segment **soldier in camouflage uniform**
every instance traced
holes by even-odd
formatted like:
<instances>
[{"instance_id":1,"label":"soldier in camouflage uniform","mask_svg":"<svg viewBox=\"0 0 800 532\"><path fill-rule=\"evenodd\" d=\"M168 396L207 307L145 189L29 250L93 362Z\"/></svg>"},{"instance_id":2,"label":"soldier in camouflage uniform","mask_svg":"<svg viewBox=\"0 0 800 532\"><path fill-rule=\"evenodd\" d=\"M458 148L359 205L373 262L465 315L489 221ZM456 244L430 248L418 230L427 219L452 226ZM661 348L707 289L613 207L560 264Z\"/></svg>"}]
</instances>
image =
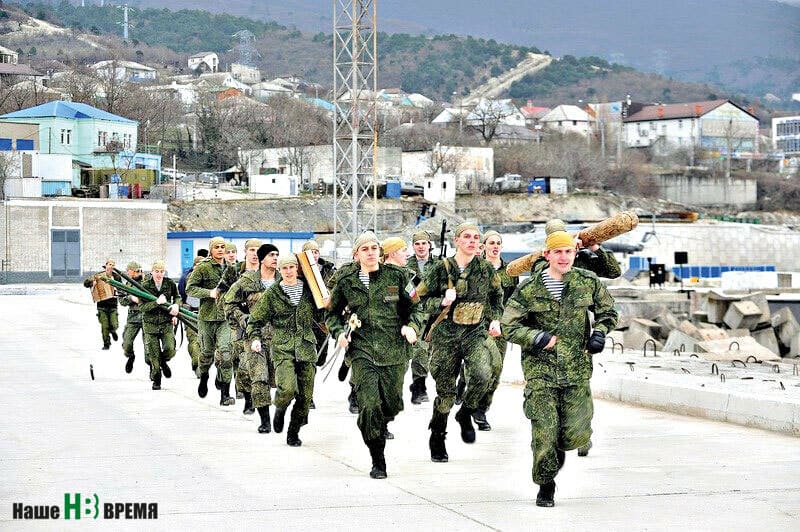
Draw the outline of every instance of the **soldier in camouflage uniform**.
<instances>
[{"instance_id":1,"label":"soldier in camouflage uniform","mask_svg":"<svg viewBox=\"0 0 800 532\"><path fill-rule=\"evenodd\" d=\"M225 267L225 240L220 237L213 237L209 243L211 256L198 263L188 278L186 291L187 295L200 298L200 310L198 316L198 325L201 348L201 354L197 373L200 378L198 393L202 399L208 392L209 370L213 360L217 362L217 379L220 383L220 405L234 405L235 399L229 395L233 369L230 347L230 328L225 320L222 302L217 287Z\"/></svg>"},{"instance_id":2,"label":"soldier in camouflage uniform","mask_svg":"<svg viewBox=\"0 0 800 532\"><path fill-rule=\"evenodd\" d=\"M226 242L225 253L225 258L226 266L217 286L219 299L223 300L224 296L228 290L239 278L246 268L246 259L242 261L237 260L237 246L232 242ZM249 386L249 382L243 382L239 379L248 379L240 369L240 358L242 345L242 338L237 341L236 330L232 328L231 333L231 355L234 371L233 376L235 383L236 399L244 398L243 390ZM247 243L257 239L249 239L245 244L245 250L249 244ZM216 380L215 384L219 390L220 383ZM260 240L256 249L261 245Z\"/></svg>"},{"instance_id":3,"label":"soldier in camouflage uniform","mask_svg":"<svg viewBox=\"0 0 800 532\"><path fill-rule=\"evenodd\" d=\"M240 263L241 272L237 274L238 279L220 296L223 300L225 315L231 328L231 349L234 354L233 358L236 371L236 388L240 390L245 401L243 411L246 416L255 413L252 402L251 387L247 357L248 352L246 335L247 317L249 313L247 298L250 294L251 290L242 289L255 286L260 288L260 266L258 256L258 250L262 244L259 239L248 239L245 243L245 260ZM240 282L246 275L250 278L243 286ZM233 267L229 266L224 275Z\"/></svg>"},{"instance_id":4,"label":"soldier in camouflage uniform","mask_svg":"<svg viewBox=\"0 0 800 532\"><path fill-rule=\"evenodd\" d=\"M274 378L274 369L269 351L269 347L272 336L272 327L265 324L258 333L262 343L262 351L253 353L248 336L249 317L256 304L263 296L266 291L281 279L276 270L278 255L278 248L271 244L263 244L255 251L259 268L246 270L226 294L224 298L227 318L244 331L243 338L244 347L241 352L240 364L244 365L250 381L250 389L245 393L246 411L248 401L250 401L250 407L258 410L261 423L258 429L259 433L271 433L271 425L269 409L271 402L270 388ZM256 334L254 330L249 334Z\"/></svg>"},{"instance_id":5,"label":"soldier in camouflage uniform","mask_svg":"<svg viewBox=\"0 0 800 532\"><path fill-rule=\"evenodd\" d=\"M240 262L237 259L237 246L232 242L225 242L225 261L228 266L234 266L239 265Z\"/></svg>"},{"instance_id":6,"label":"soldier in camouflage uniform","mask_svg":"<svg viewBox=\"0 0 800 532\"><path fill-rule=\"evenodd\" d=\"M514 292L505 310L502 321L507 340L522 347L522 365L527 384L524 394L524 410L532 425L533 481L540 486L536 505L548 507L553 506L554 479L565 460L565 452L586 445L590 441L593 406L589 381L593 370L591 355L603 350L606 334L615 328L618 318L613 299L598 278L591 272L573 267L576 245L573 236L563 231L556 231L547 236L545 256L549 264L547 268L539 269ZM594 307L594 330L590 324L589 308Z\"/></svg>"},{"instance_id":7,"label":"soldier in camouflage uniform","mask_svg":"<svg viewBox=\"0 0 800 532\"><path fill-rule=\"evenodd\" d=\"M294 398L294 403L287 432L287 445L296 447L302 444L299 435L300 428L307 424L309 408L312 400L316 367L316 340L312 326L321 313L316 309L309 285L298 278L298 260L293 254L279 259L281 280L265 292L253 309L248 326L248 339L254 352L259 353L268 346L262 343L261 332L265 326L270 325L272 329L271 354L275 367L277 387L275 402L276 409L273 424L276 434L283 431L286 409Z\"/></svg>"},{"instance_id":8,"label":"soldier in camouflage uniform","mask_svg":"<svg viewBox=\"0 0 800 532\"><path fill-rule=\"evenodd\" d=\"M490 354L486 344L487 334L498 337L501 333L499 321L503 308L500 280L491 264L478 256L480 241L479 229L475 224L465 223L456 227L455 236L456 255L434 265L416 290L426 305L426 310L436 317L431 333L431 373L436 383L437 396L434 401L432 418L429 425L431 435L429 443L432 462L445 462L449 459L444 445L448 415L455 401L456 381L463 362L465 368L467 385L462 406L454 418L460 423L462 441L469 443L476 441L471 416L487 391L491 375Z\"/></svg>"},{"instance_id":9,"label":"soldier in camouflage uniform","mask_svg":"<svg viewBox=\"0 0 800 532\"><path fill-rule=\"evenodd\" d=\"M354 246L360 267L356 270L350 269L339 276L333 290L327 324L339 347L348 349L346 356L350 361L359 409L358 424L363 439L369 449L372 460L371 478L386 478L385 443L386 426L403 408L403 378L407 366L409 345L415 342L422 324L413 285L408 282L407 272L390 264L379 264L380 246L374 233L368 232L359 236ZM362 324L349 337L345 334L348 318L345 314L345 309L358 316Z\"/></svg>"},{"instance_id":10,"label":"soldier in camouflage uniform","mask_svg":"<svg viewBox=\"0 0 800 532\"><path fill-rule=\"evenodd\" d=\"M484 431L491 430L491 426L486 418L486 412L491 406L493 396L499 385L501 375L508 342L501 336L487 338L487 346L490 352L491 377L487 392L480 401L478 407L472 416L479 430ZM508 275L506 270L507 264L500 256L502 248L502 236L496 231L488 231L483 235L484 253L486 260L492 264L500 280L503 296L504 305L511 296L519 282L519 278Z\"/></svg>"},{"instance_id":11,"label":"soldier in camouflage uniform","mask_svg":"<svg viewBox=\"0 0 800 532\"><path fill-rule=\"evenodd\" d=\"M152 265L151 276L141 284L145 290L158 298L154 301L141 303L142 323L147 357L150 363L150 376L153 390L160 390L162 373L166 378L171 378L171 370L167 364L175 355L175 339L173 327L177 324L177 317L181 301L176 283L171 279L165 276L166 267L164 261L157 261ZM161 305L170 305L167 310Z\"/></svg>"},{"instance_id":12,"label":"soldier in camouflage uniform","mask_svg":"<svg viewBox=\"0 0 800 532\"><path fill-rule=\"evenodd\" d=\"M123 306L128 307L128 311L125 325L122 336L123 340L122 345L124 354L127 359L125 367L126 374L132 372L135 358L134 343L136 337L142 329L142 318L139 306L140 302L139 297L126 294L119 296L119 303ZM131 260L126 267L127 275L136 281L142 282L142 267L136 262Z\"/></svg>"},{"instance_id":13,"label":"soldier in camouflage uniform","mask_svg":"<svg viewBox=\"0 0 800 532\"><path fill-rule=\"evenodd\" d=\"M194 258L193 265L184 272L178 284L179 293L183 302L182 307L194 313L198 313L200 300L198 298L186 295L186 285L189 276L197 264L207 256L207 250L202 249L198 251L198 255ZM187 350L190 356L192 371L196 373L199 364L200 352L201 352L198 332L186 326ZM205 255L200 254L205 251Z\"/></svg>"},{"instance_id":14,"label":"soldier in camouflage uniform","mask_svg":"<svg viewBox=\"0 0 800 532\"><path fill-rule=\"evenodd\" d=\"M426 384L426 378L429 372L429 364L430 360L429 343L420 337L412 349L412 358L411 363L412 383L409 388L412 393L411 401L413 405L429 401ZM430 234L426 231L417 231L412 236L412 246L415 253L408 259L407 266L416 274L415 283L419 284L436 261L431 255L432 244ZM423 318L426 323L428 319L427 313Z\"/></svg>"},{"instance_id":15,"label":"soldier in camouflage uniform","mask_svg":"<svg viewBox=\"0 0 800 532\"><path fill-rule=\"evenodd\" d=\"M323 281L328 289L332 290L334 276L336 271L334 264L320 257L319 245L316 241L312 240L303 243L302 252L311 251L318 265ZM319 320L314 321L313 328L316 340L317 352L320 353L316 364L321 367L325 362L327 358L327 350L329 334L324 321L328 318L324 312L319 315Z\"/></svg>"},{"instance_id":16,"label":"soldier in camouflage uniform","mask_svg":"<svg viewBox=\"0 0 800 532\"><path fill-rule=\"evenodd\" d=\"M98 320L101 326L101 334L103 342L103 350L109 350L111 341L110 336L115 342L119 339L116 331L118 327L118 305L117 296L97 302L96 304ZM117 281L122 281L121 277L114 271L115 261L111 259L107 259L104 265L104 270L101 272L85 279L83 283L84 287L90 288L94 287L98 279L113 279Z\"/></svg>"}]
</instances>

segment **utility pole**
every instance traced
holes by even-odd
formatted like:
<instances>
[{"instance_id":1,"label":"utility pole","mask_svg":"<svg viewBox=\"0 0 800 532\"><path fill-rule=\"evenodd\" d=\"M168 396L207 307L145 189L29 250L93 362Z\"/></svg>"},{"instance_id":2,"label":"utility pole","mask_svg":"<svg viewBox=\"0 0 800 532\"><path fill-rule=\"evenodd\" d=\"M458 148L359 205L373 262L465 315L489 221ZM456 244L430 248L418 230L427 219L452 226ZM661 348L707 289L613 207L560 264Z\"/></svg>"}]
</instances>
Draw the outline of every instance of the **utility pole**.
<instances>
[{"instance_id":1,"label":"utility pole","mask_svg":"<svg viewBox=\"0 0 800 532\"><path fill-rule=\"evenodd\" d=\"M376 102L378 64L377 55L377 16L375 0L333 0L333 147L334 241L338 252L340 240L348 240L351 246L362 231L369 229L375 230L377 218L377 196L375 186L376 154L377 149ZM372 209L367 208L370 193L372 197Z\"/></svg>"},{"instance_id":2,"label":"utility pole","mask_svg":"<svg viewBox=\"0 0 800 532\"><path fill-rule=\"evenodd\" d=\"M128 41L129 35L129 22L128 13L129 11L128 4L124 4L122 10L123 8L123 38Z\"/></svg>"}]
</instances>

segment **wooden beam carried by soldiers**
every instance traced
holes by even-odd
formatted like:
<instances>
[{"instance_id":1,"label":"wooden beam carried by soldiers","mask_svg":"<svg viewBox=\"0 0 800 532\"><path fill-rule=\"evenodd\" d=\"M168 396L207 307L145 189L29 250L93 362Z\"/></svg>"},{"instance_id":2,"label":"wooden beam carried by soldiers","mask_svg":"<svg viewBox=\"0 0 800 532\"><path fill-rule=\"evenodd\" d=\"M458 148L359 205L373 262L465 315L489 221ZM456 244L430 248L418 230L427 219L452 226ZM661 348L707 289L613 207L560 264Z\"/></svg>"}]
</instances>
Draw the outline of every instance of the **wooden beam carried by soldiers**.
<instances>
[{"instance_id":1,"label":"wooden beam carried by soldiers","mask_svg":"<svg viewBox=\"0 0 800 532\"><path fill-rule=\"evenodd\" d=\"M106 278L104 274L99 274L94 276L95 283L92 287L91 292L92 298L95 303L113 298L115 297L115 292L113 287L105 280Z\"/></svg>"},{"instance_id":2,"label":"wooden beam carried by soldiers","mask_svg":"<svg viewBox=\"0 0 800 532\"><path fill-rule=\"evenodd\" d=\"M316 307L319 309L325 308L325 300L329 298L330 294L321 274L319 266L311 250L307 250L296 254L303 276L308 283L312 293Z\"/></svg>"},{"instance_id":3,"label":"wooden beam carried by soldiers","mask_svg":"<svg viewBox=\"0 0 800 532\"><path fill-rule=\"evenodd\" d=\"M639 222L638 216L634 213L629 211L623 211L588 227L580 231L577 236L582 242L582 246L587 247L601 243L626 233L637 227ZM510 262L505 270L511 277L516 277L531 271L533 263L542 255L542 251L536 251Z\"/></svg>"}]
</instances>

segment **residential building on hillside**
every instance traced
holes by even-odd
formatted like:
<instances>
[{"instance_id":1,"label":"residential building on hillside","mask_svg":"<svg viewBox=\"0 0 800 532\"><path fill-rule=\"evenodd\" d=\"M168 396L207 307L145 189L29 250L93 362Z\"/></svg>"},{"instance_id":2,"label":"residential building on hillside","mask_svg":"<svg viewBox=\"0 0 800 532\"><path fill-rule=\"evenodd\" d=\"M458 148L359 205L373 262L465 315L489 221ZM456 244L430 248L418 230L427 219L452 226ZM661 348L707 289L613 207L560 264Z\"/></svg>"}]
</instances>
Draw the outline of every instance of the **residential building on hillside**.
<instances>
[{"instance_id":1,"label":"residential building on hillside","mask_svg":"<svg viewBox=\"0 0 800 532\"><path fill-rule=\"evenodd\" d=\"M11 86L23 81L30 80L35 80L43 78L43 74L35 70L28 65L15 63L6 63L0 62L0 86L6 87Z\"/></svg>"},{"instance_id":2,"label":"residential building on hillside","mask_svg":"<svg viewBox=\"0 0 800 532\"><path fill-rule=\"evenodd\" d=\"M106 60L95 63L89 67L100 75L107 77L113 75L115 79L133 82L148 82L157 79L157 73L155 69L137 62L120 60Z\"/></svg>"},{"instance_id":3,"label":"residential building on hillside","mask_svg":"<svg viewBox=\"0 0 800 532\"><path fill-rule=\"evenodd\" d=\"M707 101L673 104L645 105L623 119L625 131L624 135L625 143L628 147L652 147L658 153L665 154L680 148L685 148L693 150L702 149L711 157L724 156L730 153L733 158L751 159L754 153L758 153L758 118L751 112L728 100Z\"/></svg>"},{"instance_id":4,"label":"residential building on hillside","mask_svg":"<svg viewBox=\"0 0 800 532\"><path fill-rule=\"evenodd\" d=\"M800 170L800 116L787 116L772 119L772 135L773 149L779 157L779 170L782 172L795 173Z\"/></svg>"},{"instance_id":5,"label":"residential building on hillside","mask_svg":"<svg viewBox=\"0 0 800 532\"><path fill-rule=\"evenodd\" d=\"M18 53L15 51L5 47L0 46L0 64L18 64Z\"/></svg>"},{"instance_id":6,"label":"residential building on hillside","mask_svg":"<svg viewBox=\"0 0 800 532\"><path fill-rule=\"evenodd\" d=\"M187 64L190 69L198 73L216 73L219 69L219 58L217 54L213 52L203 52L192 55L188 59Z\"/></svg>"},{"instance_id":7,"label":"residential building on hillside","mask_svg":"<svg viewBox=\"0 0 800 532\"><path fill-rule=\"evenodd\" d=\"M233 78L245 84L250 85L258 83L261 81L261 75L260 71L257 67L236 63L232 63L230 66L230 70Z\"/></svg>"},{"instance_id":8,"label":"residential building on hillside","mask_svg":"<svg viewBox=\"0 0 800 532\"><path fill-rule=\"evenodd\" d=\"M264 101L273 96L282 94L285 95L291 95L292 91L286 87L270 82L264 82L254 83L251 87L253 97L259 100Z\"/></svg>"},{"instance_id":9,"label":"residential building on hillside","mask_svg":"<svg viewBox=\"0 0 800 532\"><path fill-rule=\"evenodd\" d=\"M511 99L496 100L481 98L466 117L466 124L472 126L479 126L488 121L493 121L499 124L511 126L526 126L526 118L521 112L513 103Z\"/></svg>"},{"instance_id":10,"label":"residential building on hillside","mask_svg":"<svg viewBox=\"0 0 800 532\"><path fill-rule=\"evenodd\" d=\"M528 100L526 105L520 108L520 111L525 118L525 125L530 128L533 128L539 124L540 119L546 115L552 109L547 107L535 106L531 100Z\"/></svg>"},{"instance_id":11,"label":"residential building on hillside","mask_svg":"<svg viewBox=\"0 0 800 532\"><path fill-rule=\"evenodd\" d=\"M587 136L591 134L595 119L582 109L574 105L558 105L538 120L545 130L562 134L567 134L572 133Z\"/></svg>"}]
</instances>

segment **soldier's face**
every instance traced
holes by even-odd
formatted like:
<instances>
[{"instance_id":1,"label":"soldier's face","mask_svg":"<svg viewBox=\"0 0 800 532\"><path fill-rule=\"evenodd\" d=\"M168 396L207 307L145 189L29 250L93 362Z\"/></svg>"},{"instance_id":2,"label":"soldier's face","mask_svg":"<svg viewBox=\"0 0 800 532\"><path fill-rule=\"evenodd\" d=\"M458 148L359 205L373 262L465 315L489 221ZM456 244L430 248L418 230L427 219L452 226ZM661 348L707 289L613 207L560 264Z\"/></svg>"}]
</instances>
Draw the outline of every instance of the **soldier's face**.
<instances>
[{"instance_id":1,"label":"soldier's face","mask_svg":"<svg viewBox=\"0 0 800 532\"><path fill-rule=\"evenodd\" d=\"M212 259L218 261L222 260L225 256L225 243L219 243L214 245L211 249L211 253Z\"/></svg>"},{"instance_id":2,"label":"soldier's face","mask_svg":"<svg viewBox=\"0 0 800 532\"><path fill-rule=\"evenodd\" d=\"M387 256L391 259L392 263L402 266L406 266L408 261L408 248L405 247L397 251L391 253Z\"/></svg>"},{"instance_id":3,"label":"soldier's face","mask_svg":"<svg viewBox=\"0 0 800 532\"><path fill-rule=\"evenodd\" d=\"M502 242L500 238L495 236L491 236L485 241L484 246L487 258L495 259L500 256L500 254L502 247Z\"/></svg>"},{"instance_id":4,"label":"soldier's face","mask_svg":"<svg viewBox=\"0 0 800 532\"><path fill-rule=\"evenodd\" d=\"M380 248L377 242L370 242L372 243L367 243L359 247L356 254L358 262L365 268L369 270L376 269L378 265L380 253Z\"/></svg>"},{"instance_id":5,"label":"soldier's face","mask_svg":"<svg viewBox=\"0 0 800 532\"><path fill-rule=\"evenodd\" d=\"M138 278L140 274L140 272L141 271L128 269L127 272L128 276L134 278Z\"/></svg>"},{"instance_id":6,"label":"soldier's face","mask_svg":"<svg viewBox=\"0 0 800 532\"><path fill-rule=\"evenodd\" d=\"M275 251L272 251L265 256L262 262L267 268L274 269L276 268L279 255L279 253Z\"/></svg>"},{"instance_id":7,"label":"soldier's face","mask_svg":"<svg viewBox=\"0 0 800 532\"><path fill-rule=\"evenodd\" d=\"M245 256L247 264L251 266L255 266L259 264L257 252L259 248L253 247L248 247L245 252Z\"/></svg>"},{"instance_id":8,"label":"soldier's face","mask_svg":"<svg viewBox=\"0 0 800 532\"><path fill-rule=\"evenodd\" d=\"M576 251L575 247L565 247L544 251L544 257L548 260L550 267L562 274L566 273L571 269L575 259Z\"/></svg>"},{"instance_id":9,"label":"soldier's face","mask_svg":"<svg viewBox=\"0 0 800 532\"><path fill-rule=\"evenodd\" d=\"M228 263L232 264L236 262L237 256L237 251L235 250L227 250L229 251L225 251L225 256Z\"/></svg>"},{"instance_id":10,"label":"soldier's face","mask_svg":"<svg viewBox=\"0 0 800 532\"><path fill-rule=\"evenodd\" d=\"M426 240L419 240L413 243L414 253L418 259L427 260L430 250L430 242Z\"/></svg>"},{"instance_id":11,"label":"soldier's face","mask_svg":"<svg viewBox=\"0 0 800 532\"><path fill-rule=\"evenodd\" d=\"M469 229L462 232L459 236L455 238L455 244L458 250L467 255L474 255L478 253L480 244L480 235L478 231Z\"/></svg>"},{"instance_id":12,"label":"soldier's face","mask_svg":"<svg viewBox=\"0 0 800 532\"><path fill-rule=\"evenodd\" d=\"M111 273L112 275L113 271L115 264L111 262L109 262L105 264L105 272L110 275Z\"/></svg>"},{"instance_id":13,"label":"soldier's face","mask_svg":"<svg viewBox=\"0 0 800 532\"><path fill-rule=\"evenodd\" d=\"M315 261L318 261L320 256L320 254L319 250L315 249L312 249L311 252L313 256Z\"/></svg>"},{"instance_id":14,"label":"soldier's face","mask_svg":"<svg viewBox=\"0 0 800 532\"><path fill-rule=\"evenodd\" d=\"M289 284L293 284L297 279L297 266L293 264L288 264L280 267L281 277Z\"/></svg>"},{"instance_id":15,"label":"soldier's face","mask_svg":"<svg viewBox=\"0 0 800 532\"><path fill-rule=\"evenodd\" d=\"M165 274L165 270L159 269L155 269L151 272L154 281L159 284L163 281Z\"/></svg>"}]
</instances>

